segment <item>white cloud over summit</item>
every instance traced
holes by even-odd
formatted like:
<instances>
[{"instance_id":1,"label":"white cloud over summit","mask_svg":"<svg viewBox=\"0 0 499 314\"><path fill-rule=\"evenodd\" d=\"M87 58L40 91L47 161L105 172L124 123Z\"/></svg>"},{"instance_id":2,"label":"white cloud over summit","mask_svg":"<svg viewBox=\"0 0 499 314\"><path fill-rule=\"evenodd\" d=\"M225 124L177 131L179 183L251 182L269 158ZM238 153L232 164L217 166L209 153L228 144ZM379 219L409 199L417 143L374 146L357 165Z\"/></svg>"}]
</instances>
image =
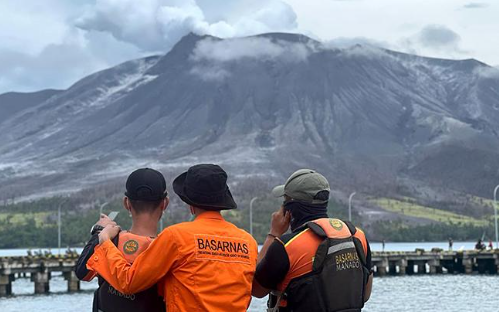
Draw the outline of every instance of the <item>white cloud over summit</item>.
<instances>
[{"instance_id":1,"label":"white cloud over summit","mask_svg":"<svg viewBox=\"0 0 499 314\"><path fill-rule=\"evenodd\" d=\"M47 88L65 88L86 75L131 59L166 52L182 37L190 32L226 38L276 31L290 32L297 31L297 17L291 6L279 0L116 0L89 0L67 1L49 0L43 1L25 0L22 7L17 0L2 0L0 4L0 13L7 12L6 19L0 20L0 93L13 90L20 91L31 91Z\"/></svg>"},{"instance_id":2,"label":"white cloud over summit","mask_svg":"<svg viewBox=\"0 0 499 314\"><path fill-rule=\"evenodd\" d=\"M199 42L196 46L191 57L195 61L201 61L205 60L219 62L227 62L237 60L244 58L255 59L273 59L278 58L285 62L297 62L306 60L310 52L314 48L311 44L303 43L294 43L278 40L273 42L270 38L258 37L246 37L220 41L221 40L206 39Z\"/></svg>"},{"instance_id":3,"label":"white cloud over summit","mask_svg":"<svg viewBox=\"0 0 499 314\"><path fill-rule=\"evenodd\" d=\"M191 69L191 73L198 76L203 80L216 81L222 80L232 75L227 68L227 63L243 59L252 60L277 60L281 62L289 63L304 62L313 50L317 49L312 42L300 42L296 43L280 40L274 40L264 37L245 37L225 40L221 40L209 38L199 41L190 57L195 63L194 67Z\"/></svg>"},{"instance_id":4,"label":"white cloud over summit","mask_svg":"<svg viewBox=\"0 0 499 314\"><path fill-rule=\"evenodd\" d=\"M229 37L250 35L272 31L291 31L297 28L297 17L290 5L278 0L240 0L236 1L198 0L119 0L97 0L93 6L88 7L84 14L76 22L76 26L87 31L98 31L111 33L118 40L130 43L145 51L163 51L167 50L178 41L181 37L190 32L213 35L219 37Z\"/></svg>"},{"instance_id":5,"label":"white cloud over summit","mask_svg":"<svg viewBox=\"0 0 499 314\"><path fill-rule=\"evenodd\" d=\"M498 64L499 31L499 2L488 0L448 0L424 2L413 0L197 0L0 0L0 93L11 91L32 91L48 88L66 88L84 76L128 60L154 54L165 53L183 36L190 32L225 38L239 37L269 32L296 32L321 40L330 47L347 48L356 44L375 46L432 57L453 58L475 58L487 63ZM244 51L236 45L229 45L230 51L220 51L217 58L227 58L244 55ZM267 57L281 48L263 43L259 46ZM224 76L222 70L215 77ZM246 45L252 42L237 42Z\"/></svg>"}]
</instances>

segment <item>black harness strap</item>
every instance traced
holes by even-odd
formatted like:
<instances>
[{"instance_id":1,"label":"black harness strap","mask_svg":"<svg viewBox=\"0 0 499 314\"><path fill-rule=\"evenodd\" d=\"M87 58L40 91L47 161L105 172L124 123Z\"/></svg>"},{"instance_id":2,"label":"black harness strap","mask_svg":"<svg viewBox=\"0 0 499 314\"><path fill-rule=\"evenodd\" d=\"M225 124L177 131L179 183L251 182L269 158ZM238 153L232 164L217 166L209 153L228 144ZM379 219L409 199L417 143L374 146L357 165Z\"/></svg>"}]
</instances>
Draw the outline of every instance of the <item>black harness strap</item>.
<instances>
[{"instance_id":1,"label":"black harness strap","mask_svg":"<svg viewBox=\"0 0 499 314\"><path fill-rule=\"evenodd\" d=\"M356 234L357 230L355 226L349 221L343 221L348 228L352 236L354 236Z\"/></svg>"}]
</instances>

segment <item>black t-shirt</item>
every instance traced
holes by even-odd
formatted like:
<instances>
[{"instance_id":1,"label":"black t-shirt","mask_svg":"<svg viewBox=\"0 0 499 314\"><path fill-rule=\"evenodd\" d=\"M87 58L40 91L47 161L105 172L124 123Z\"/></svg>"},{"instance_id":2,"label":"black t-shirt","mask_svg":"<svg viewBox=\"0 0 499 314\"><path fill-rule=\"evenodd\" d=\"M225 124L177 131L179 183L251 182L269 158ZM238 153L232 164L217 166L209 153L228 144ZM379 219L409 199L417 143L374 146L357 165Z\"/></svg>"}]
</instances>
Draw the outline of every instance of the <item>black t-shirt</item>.
<instances>
[{"instance_id":1,"label":"black t-shirt","mask_svg":"<svg viewBox=\"0 0 499 314\"><path fill-rule=\"evenodd\" d=\"M257 266L255 277L260 285L268 289L276 290L279 283L283 281L290 268L290 263L288 255L283 244L288 241L298 233L290 233L292 234L287 234L280 237L281 241L275 240L273 242L269 247L267 253Z\"/></svg>"},{"instance_id":2,"label":"black t-shirt","mask_svg":"<svg viewBox=\"0 0 499 314\"><path fill-rule=\"evenodd\" d=\"M288 242L304 229L284 235L279 239L282 241L275 240L270 246L265 256L257 266L255 277L260 285L268 289L276 290L279 283L281 283L285 278L290 269L290 263L288 255L285 249L284 244ZM366 266L370 271L372 269L371 256L371 250L366 238L367 245Z\"/></svg>"}]
</instances>

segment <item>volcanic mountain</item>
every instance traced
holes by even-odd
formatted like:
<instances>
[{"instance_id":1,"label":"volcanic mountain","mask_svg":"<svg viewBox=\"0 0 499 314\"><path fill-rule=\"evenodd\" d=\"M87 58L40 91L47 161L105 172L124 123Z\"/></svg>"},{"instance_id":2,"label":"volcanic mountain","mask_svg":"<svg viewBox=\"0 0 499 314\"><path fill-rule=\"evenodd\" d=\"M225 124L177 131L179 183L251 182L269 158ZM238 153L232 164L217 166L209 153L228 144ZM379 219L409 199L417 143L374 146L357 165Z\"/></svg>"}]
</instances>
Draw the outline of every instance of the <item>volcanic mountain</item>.
<instances>
[{"instance_id":1,"label":"volcanic mountain","mask_svg":"<svg viewBox=\"0 0 499 314\"><path fill-rule=\"evenodd\" d=\"M11 197L36 197L73 191L125 175L137 167L149 166L181 172L194 163L208 162L220 164L228 170L232 183L255 177L274 182L281 181L297 168L313 168L325 174L336 189L356 186L373 192L402 188L414 194L438 193L436 189L483 195L491 190L499 175L499 71L476 60L448 60L422 57L361 45L339 49L298 34L271 33L245 38L226 39L190 34L181 39L167 54L127 62L84 78L64 91L45 91L34 95L0 94L0 199Z\"/></svg>"}]
</instances>

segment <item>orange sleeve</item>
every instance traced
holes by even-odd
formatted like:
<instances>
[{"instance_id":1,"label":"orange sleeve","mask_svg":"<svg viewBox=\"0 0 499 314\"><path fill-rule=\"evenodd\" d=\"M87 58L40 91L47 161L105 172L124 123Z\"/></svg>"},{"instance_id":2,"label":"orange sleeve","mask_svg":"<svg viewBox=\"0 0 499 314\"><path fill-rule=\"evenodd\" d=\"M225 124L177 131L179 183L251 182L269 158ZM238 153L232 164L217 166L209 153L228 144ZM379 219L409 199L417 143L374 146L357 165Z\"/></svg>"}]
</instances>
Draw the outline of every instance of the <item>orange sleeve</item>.
<instances>
[{"instance_id":1,"label":"orange sleeve","mask_svg":"<svg viewBox=\"0 0 499 314\"><path fill-rule=\"evenodd\" d=\"M112 286L121 292L127 294L133 294L147 289L152 286L164 277L178 258L178 251L174 237L170 230L165 229L159 236L144 252L139 255L132 265L128 264L123 255L110 240L106 241L96 247L94 253L87 263L87 268L96 272L101 276Z\"/></svg>"}]
</instances>

